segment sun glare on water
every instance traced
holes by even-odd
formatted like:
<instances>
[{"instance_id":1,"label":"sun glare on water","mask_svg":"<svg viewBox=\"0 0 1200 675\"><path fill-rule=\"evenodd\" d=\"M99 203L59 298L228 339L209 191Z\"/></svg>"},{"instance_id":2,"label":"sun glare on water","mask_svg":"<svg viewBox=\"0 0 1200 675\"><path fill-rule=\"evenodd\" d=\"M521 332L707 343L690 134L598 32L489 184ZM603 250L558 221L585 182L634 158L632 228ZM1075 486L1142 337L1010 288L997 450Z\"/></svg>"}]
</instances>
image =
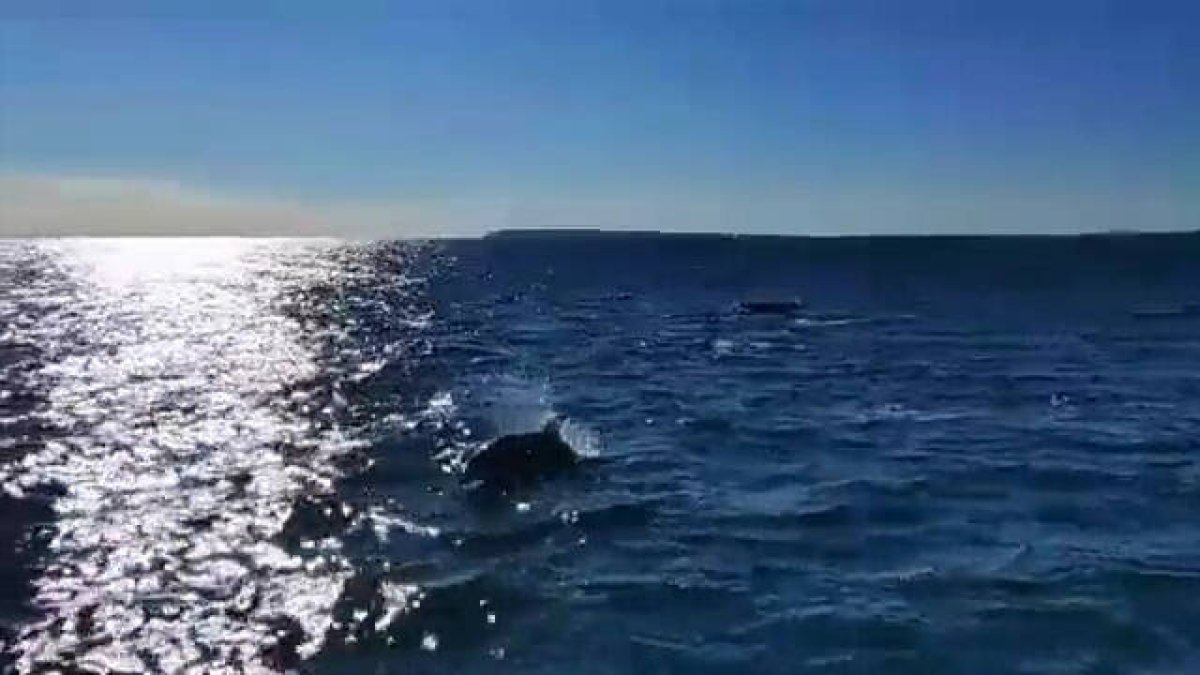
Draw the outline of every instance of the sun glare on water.
<instances>
[{"instance_id":1,"label":"sun glare on water","mask_svg":"<svg viewBox=\"0 0 1200 675\"><path fill-rule=\"evenodd\" d=\"M39 244L52 272L27 292L26 302L40 303L41 320L29 323L25 340L45 347L37 377L44 399L37 414L54 433L19 466L0 474L0 486L17 497L57 489L48 562L32 582L34 606L41 616L18 636L19 669L26 673L65 663L103 672L276 672L317 651L330 624L331 611L349 571L336 540L310 542L303 559L279 543L299 497L331 491L335 477L332 460L353 444L338 427L294 401L322 373L303 323L277 305L287 288L320 282L334 272L319 253L329 244L231 239L130 239L126 240L60 240Z\"/></svg>"}]
</instances>

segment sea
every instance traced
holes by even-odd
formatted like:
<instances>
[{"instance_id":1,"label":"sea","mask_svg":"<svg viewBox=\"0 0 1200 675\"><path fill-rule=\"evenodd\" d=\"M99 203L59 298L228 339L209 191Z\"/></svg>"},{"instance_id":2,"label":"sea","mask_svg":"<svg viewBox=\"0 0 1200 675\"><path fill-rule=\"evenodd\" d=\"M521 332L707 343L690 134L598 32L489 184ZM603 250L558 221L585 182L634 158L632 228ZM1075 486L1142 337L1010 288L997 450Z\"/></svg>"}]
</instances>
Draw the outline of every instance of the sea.
<instances>
[{"instance_id":1,"label":"sea","mask_svg":"<svg viewBox=\"0 0 1200 675\"><path fill-rule=\"evenodd\" d=\"M1200 234L1051 237L911 237L811 238L513 231L476 239L380 242L303 239L51 239L0 241L0 673L582 673L1200 673ZM499 437L536 431L553 418L580 461L573 471L546 475L484 500L463 477L465 463Z\"/></svg>"}]
</instances>

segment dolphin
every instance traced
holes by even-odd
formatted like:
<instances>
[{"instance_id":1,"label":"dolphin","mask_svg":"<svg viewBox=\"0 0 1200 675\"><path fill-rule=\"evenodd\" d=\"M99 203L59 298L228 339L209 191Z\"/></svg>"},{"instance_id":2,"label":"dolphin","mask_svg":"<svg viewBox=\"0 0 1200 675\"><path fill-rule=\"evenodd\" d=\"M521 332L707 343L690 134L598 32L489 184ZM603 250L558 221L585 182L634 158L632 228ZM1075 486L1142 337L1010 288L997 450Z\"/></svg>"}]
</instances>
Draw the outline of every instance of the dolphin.
<instances>
[{"instance_id":1,"label":"dolphin","mask_svg":"<svg viewBox=\"0 0 1200 675\"><path fill-rule=\"evenodd\" d=\"M565 474L576 468L580 461L580 457L561 435L562 419L556 418L547 422L541 430L534 432L504 435L490 442L469 458L463 475L464 482L492 491L507 493L518 488L528 487L542 480Z\"/></svg>"}]
</instances>

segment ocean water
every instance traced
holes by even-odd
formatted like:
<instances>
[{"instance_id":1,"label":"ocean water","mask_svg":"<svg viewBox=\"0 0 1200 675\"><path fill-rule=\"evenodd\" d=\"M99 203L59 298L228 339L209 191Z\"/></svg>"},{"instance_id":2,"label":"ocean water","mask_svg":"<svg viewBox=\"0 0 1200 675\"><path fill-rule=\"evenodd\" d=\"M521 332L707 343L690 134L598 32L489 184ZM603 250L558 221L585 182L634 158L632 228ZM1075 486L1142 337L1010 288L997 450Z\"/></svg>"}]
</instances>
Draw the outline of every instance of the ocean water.
<instances>
[{"instance_id":1,"label":"ocean water","mask_svg":"<svg viewBox=\"0 0 1200 675\"><path fill-rule=\"evenodd\" d=\"M471 241L382 243L215 239L6 241L0 250L0 663L16 673L1180 673L1200 670L1200 236L829 240L548 234L508 234ZM536 429L552 415L566 418L564 436L585 457L580 469L495 500L478 500L460 479L463 459L492 438ZM741 300L805 300L798 313L754 314L737 310Z\"/></svg>"}]
</instances>

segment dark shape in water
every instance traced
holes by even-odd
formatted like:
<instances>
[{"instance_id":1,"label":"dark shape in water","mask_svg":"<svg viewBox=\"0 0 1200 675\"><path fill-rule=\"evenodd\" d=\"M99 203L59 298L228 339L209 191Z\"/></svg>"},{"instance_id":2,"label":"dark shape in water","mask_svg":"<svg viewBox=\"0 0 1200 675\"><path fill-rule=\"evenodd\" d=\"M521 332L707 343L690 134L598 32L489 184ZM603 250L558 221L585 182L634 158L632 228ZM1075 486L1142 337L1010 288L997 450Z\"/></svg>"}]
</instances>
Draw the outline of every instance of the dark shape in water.
<instances>
[{"instance_id":1,"label":"dark shape in water","mask_svg":"<svg viewBox=\"0 0 1200 675\"><path fill-rule=\"evenodd\" d=\"M295 500L291 512L276 537L279 541L289 545L294 545L306 539L322 539L340 535L354 521L354 509L348 504L341 502L332 495L305 495Z\"/></svg>"},{"instance_id":2,"label":"dark shape in water","mask_svg":"<svg viewBox=\"0 0 1200 675\"><path fill-rule=\"evenodd\" d=\"M274 629L272 638L261 648L260 655L262 664L268 668L280 671L291 671L297 667L302 660L298 650L308 637L303 627L295 619L285 616L279 616L271 620Z\"/></svg>"},{"instance_id":3,"label":"dark shape in water","mask_svg":"<svg viewBox=\"0 0 1200 675\"><path fill-rule=\"evenodd\" d=\"M790 299L788 300L751 300L739 302L737 306L738 311L743 314L772 315L789 315L800 311L803 307L801 300Z\"/></svg>"},{"instance_id":4,"label":"dark shape in water","mask_svg":"<svg viewBox=\"0 0 1200 675\"><path fill-rule=\"evenodd\" d=\"M561 436L561 419L549 420L541 431L527 433L504 435L489 443L468 460L464 476L465 482L474 483L485 490L506 493L514 489L533 485L539 481L569 472L579 464L579 457L574 450Z\"/></svg>"}]
</instances>

